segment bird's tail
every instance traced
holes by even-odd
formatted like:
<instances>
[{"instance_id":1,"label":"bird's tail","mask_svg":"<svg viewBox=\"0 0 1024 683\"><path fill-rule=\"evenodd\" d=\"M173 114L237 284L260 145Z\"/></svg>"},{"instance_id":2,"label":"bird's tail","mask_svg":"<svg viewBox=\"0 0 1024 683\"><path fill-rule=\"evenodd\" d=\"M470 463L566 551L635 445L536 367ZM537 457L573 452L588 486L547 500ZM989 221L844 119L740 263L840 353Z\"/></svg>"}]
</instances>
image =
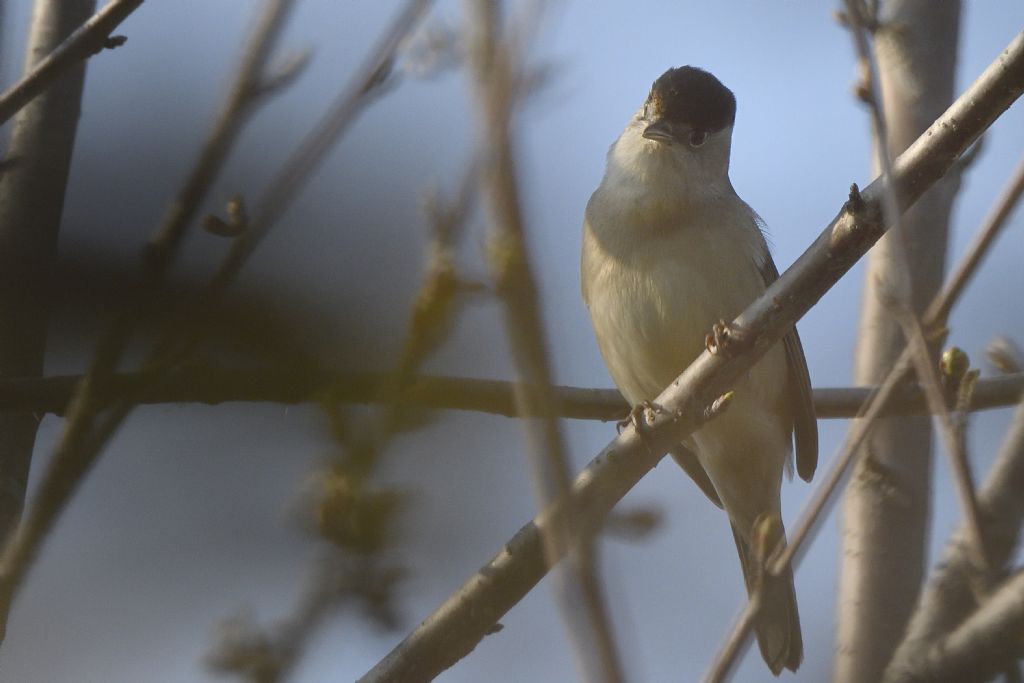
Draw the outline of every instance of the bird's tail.
<instances>
[{"instance_id":1,"label":"bird's tail","mask_svg":"<svg viewBox=\"0 0 1024 683\"><path fill-rule=\"evenodd\" d=\"M755 625L758 644L763 658L774 675L778 676L784 667L795 672L802 661L803 647L792 570L788 568L781 576L769 580L763 592L763 605ZM760 580L763 555L759 558L750 545L733 525L733 533L748 593L752 592ZM755 541L770 553L780 539L784 541L785 533L780 520L776 518L769 524L761 526L762 538Z\"/></svg>"}]
</instances>

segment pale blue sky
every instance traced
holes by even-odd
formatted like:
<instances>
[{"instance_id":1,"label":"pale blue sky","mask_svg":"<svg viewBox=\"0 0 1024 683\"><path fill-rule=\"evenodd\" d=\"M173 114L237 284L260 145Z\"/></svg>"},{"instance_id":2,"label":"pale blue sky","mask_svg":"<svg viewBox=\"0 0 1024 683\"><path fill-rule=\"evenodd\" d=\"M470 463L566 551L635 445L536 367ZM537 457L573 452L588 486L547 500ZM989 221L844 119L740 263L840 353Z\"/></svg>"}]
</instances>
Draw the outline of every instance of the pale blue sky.
<instances>
[{"instance_id":1,"label":"pale blue sky","mask_svg":"<svg viewBox=\"0 0 1024 683\"><path fill-rule=\"evenodd\" d=\"M200 663L217 621L247 606L263 621L285 614L316 550L287 517L305 475L331 447L316 409L268 406L153 407L139 411L86 482L49 543L16 606L0 657L0 679L25 682L214 680ZM553 66L553 79L521 118L522 183L535 270L540 278L557 381L582 386L610 386L578 295L578 254L582 209L602 175L605 152L664 68L692 63L714 71L739 99L731 176L738 191L767 221L779 269L787 267L840 208L851 182L869 182L867 116L849 94L855 71L848 35L831 20L832 2L567 2L558 6L544 30L536 58ZM324 317L316 342L341 367L387 366L419 275L424 234L418 201L429 184L451 189L474 138L462 73L407 83L360 119L256 256L242 283L259 284L286 307L303 302ZM123 25L128 44L91 60L61 244L65 259L97 254L127 262L135 258L189 164L220 100L257 1L248 0L150 0ZM637 543L605 542L604 565L627 667L636 681L694 680L703 670L741 604L742 584L726 520L668 461L632 491L626 503L659 505L667 522L653 538ZM518 424L501 418L458 412L395 444L384 476L416 490L416 513L405 520L401 557L413 570L402 602L407 628L416 624L531 516L532 503ZM299 83L255 118L217 187L211 209L237 190L255 197L285 154L329 103L398 4L304 0L283 41L286 49L312 48L313 62ZM572 680L572 659L546 584L503 619L505 628L441 678L444 682ZM984 345L996 333L1024 338L1024 319L1008 303L1024 292L1021 252L1024 218L1017 216L952 318L953 340L980 362ZM807 655L796 681L822 681L830 669L838 546L834 515L796 573ZM861 278L859 267L830 292L800 325L813 382L822 386L849 383ZM1019 104L997 123L956 204L952 255L960 254L1024 149L1024 110ZM318 636L295 681L349 680L371 667L403 634L377 632L349 613ZM483 303L468 310L457 333L429 367L437 372L507 378L511 374L495 306ZM1024 27L1024 4L1007 0L965 1L958 92ZM1008 418L1004 410L977 417L971 433L972 454L981 470L990 459ZM574 461L582 464L613 436L613 425L567 422ZM6 83L20 60L29 0L8 0ZM943 539L958 516L944 460L938 452L935 534ZM187 245L187 270L209 266L221 245L213 237L197 236ZM473 227L462 260L470 274L483 275L483 229ZM784 487L784 515L792 521L812 488L801 481ZM846 424L822 421L821 463L830 462ZM765 681L768 673L755 653L745 659L736 680ZM56 350L48 362L51 373L80 368L81 358ZM45 419L37 456L44 459L61 423ZM456 22L460 3L442 2L433 18Z\"/></svg>"}]
</instances>

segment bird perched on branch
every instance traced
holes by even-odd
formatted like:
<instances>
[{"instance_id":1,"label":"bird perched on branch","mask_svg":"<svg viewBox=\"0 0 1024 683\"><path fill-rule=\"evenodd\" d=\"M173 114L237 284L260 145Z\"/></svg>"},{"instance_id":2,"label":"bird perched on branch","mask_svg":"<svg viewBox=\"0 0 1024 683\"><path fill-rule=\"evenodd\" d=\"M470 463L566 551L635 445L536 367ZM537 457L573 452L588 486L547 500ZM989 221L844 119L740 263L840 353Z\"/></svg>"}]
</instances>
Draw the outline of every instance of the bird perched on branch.
<instances>
[{"instance_id":1,"label":"bird perched on branch","mask_svg":"<svg viewBox=\"0 0 1024 683\"><path fill-rule=\"evenodd\" d=\"M709 72L688 66L668 70L654 82L647 100L609 150L604 178L586 206L582 255L582 290L602 355L616 385L631 405L648 405L708 346L714 351L742 332L720 321L732 320L778 277L756 213L735 193L728 175L736 102L733 93ZM773 674L800 666L803 648L791 569L776 577L763 572L765 557L786 540L780 512L780 491L783 469L790 470L794 439L798 474L809 482L817 463L817 434L808 371L795 327L734 386L734 397L723 414L700 427L671 453L710 500L728 513L748 592L764 581L763 606L755 626L761 653Z\"/></svg>"}]
</instances>

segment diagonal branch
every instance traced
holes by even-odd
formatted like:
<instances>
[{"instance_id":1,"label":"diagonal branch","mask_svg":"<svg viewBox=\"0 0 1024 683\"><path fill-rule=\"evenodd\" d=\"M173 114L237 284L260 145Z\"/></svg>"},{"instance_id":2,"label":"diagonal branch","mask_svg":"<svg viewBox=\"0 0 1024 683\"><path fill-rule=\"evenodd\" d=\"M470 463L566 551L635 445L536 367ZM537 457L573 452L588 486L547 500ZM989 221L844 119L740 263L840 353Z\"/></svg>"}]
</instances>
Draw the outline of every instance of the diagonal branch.
<instances>
[{"instance_id":1,"label":"diagonal branch","mask_svg":"<svg viewBox=\"0 0 1024 683\"><path fill-rule=\"evenodd\" d=\"M913 668L887 672L886 681L905 683L961 683L965 681L987 681L1017 661L1024 653L1020 637L1024 624L1024 571L1017 571L992 593L984 604L951 633L937 642L931 641L923 655L915 661Z\"/></svg>"},{"instance_id":2,"label":"diagonal branch","mask_svg":"<svg viewBox=\"0 0 1024 683\"><path fill-rule=\"evenodd\" d=\"M211 188L225 161L247 122L267 94L266 84L271 77L268 66L288 19L295 6L295 0L273 0L264 9L256 27L252 32L236 77L222 109L203 144L200 154L187 179L172 202L159 228L148 244L144 254L152 279L156 282L162 279L188 227ZM296 62L294 69L301 69L304 62Z\"/></svg>"},{"instance_id":3,"label":"diagonal branch","mask_svg":"<svg viewBox=\"0 0 1024 683\"><path fill-rule=\"evenodd\" d=\"M923 591L905 636L886 671L885 681L900 681L928 665L927 660L932 656L931 649L940 637L951 632L978 603L971 585L971 578L977 571L972 565L965 531L962 527L952 537ZM978 495L987 554L997 572L1008 562L1017 544L1021 524L1024 520L1024 500L1019 493L1024 487L1024 402L1021 402L1014 414L1008 431L994 463ZM1024 391L1020 395L1024 401Z\"/></svg>"},{"instance_id":4,"label":"diagonal branch","mask_svg":"<svg viewBox=\"0 0 1024 683\"><path fill-rule=\"evenodd\" d=\"M581 533L598 527L611 508L660 460L664 453L696 428L706 406L723 393L794 325L886 231L880 208L880 185L877 180L860 196L854 196L801 257L736 320L750 335L731 355L703 353L656 401L666 412L653 415L642 439L632 426L611 442L579 475L573 485L572 507L583 512ZM386 656L361 680L370 681L430 679L468 654L493 627L497 620L530 590L546 573L540 534L565 515L566 501L553 504L520 530L497 555ZM910 206L949 170L957 158L1024 92L1024 34L1020 35L940 118L894 162L892 181L902 210Z\"/></svg>"},{"instance_id":5,"label":"diagonal branch","mask_svg":"<svg viewBox=\"0 0 1024 683\"><path fill-rule=\"evenodd\" d=\"M6 122L22 108L74 66L106 48L115 47L121 42L111 42L110 34L134 11L142 4L145 0L114 0L90 18L69 36L18 81L0 95L0 124Z\"/></svg>"},{"instance_id":6,"label":"diagonal branch","mask_svg":"<svg viewBox=\"0 0 1024 683\"><path fill-rule=\"evenodd\" d=\"M913 366L912 351L905 347L882 382L865 402L860 419L852 426L838 455L825 477L821 480L790 539L790 544L774 563L773 571L777 573L793 561L802 544L814 531L834 492L868 436L875 420L879 418ZM1011 190L1000 197L996 209L985 223L950 279L926 309L925 324L931 327L942 327L948 313L981 262L995 238L1005 225L1010 212L1007 206L1019 199L1019 193L1013 191L1019 181L1016 177L1010 185ZM747 636L752 622L754 608L749 601L735 627L713 664L707 681L723 680L739 650L739 646ZM973 86L940 118L940 122L973 90ZM1022 33L1011 46L1024 42ZM930 128L922 137L930 135Z\"/></svg>"},{"instance_id":7,"label":"diagonal branch","mask_svg":"<svg viewBox=\"0 0 1024 683\"><path fill-rule=\"evenodd\" d=\"M485 194L491 227L488 246L490 267L503 308L504 321L518 377L515 386L516 403L521 412L538 415L522 422L528 439L533 484L541 510L557 499L565 499L573 479L553 399L550 363L540 309L539 293L529 258L517 176L516 155L512 126L517 103L523 98L518 86L522 77L517 57L519 42L531 36L512 36L499 19L500 5L492 0L468 0L466 4L476 100L480 121L481 188ZM593 537L577 528L578 513L569 506L568 513L543 535L546 562L551 566L568 553L567 571L557 573L557 590L580 668L587 680L615 683L624 679L597 565Z\"/></svg>"}]
</instances>

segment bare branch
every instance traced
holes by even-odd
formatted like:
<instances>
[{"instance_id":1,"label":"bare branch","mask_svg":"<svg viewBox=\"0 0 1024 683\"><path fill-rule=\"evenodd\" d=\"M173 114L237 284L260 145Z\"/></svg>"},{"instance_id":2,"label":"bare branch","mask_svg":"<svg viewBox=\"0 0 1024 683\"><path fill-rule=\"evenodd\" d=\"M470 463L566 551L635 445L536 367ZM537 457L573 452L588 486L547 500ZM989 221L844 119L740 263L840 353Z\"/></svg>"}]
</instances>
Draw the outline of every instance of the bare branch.
<instances>
[{"instance_id":1,"label":"bare branch","mask_svg":"<svg viewBox=\"0 0 1024 683\"><path fill-rule=\"evenodd\" d=\"M527 36L512 36L499 19L499 4L491 0L470 0L466 3L476 99L480 118L479 151L483 174L482 185L490 215L489 260L496 289L503 304L504 322L518 376L514 391L519 411L539 416L522 422L529 442L533 486L542 510L558 499L565 499L571 487L571 470L566 456L565 441L555 414L546 339L539 308L539 296L529 257L520 201L512 124L517 102L523 99L518 87L521 77L518 51ZM577 513L570 505L568 513L542 535L546 561L551 566L568 552L568 567L557 575L557 588L578 661L585 679L613 683L624 679L594 554L594 540L577 526Z\"/></svg>"},{"instance_id":2,"label":"bare branch","mask_svg":"<svg viewBox=\"0 0 1024 683\"><path fill-rule=\"evenodd\" d=\"M43 368L50 300L46 277L54 264L70 165L76 135L85 71L85 61L72 61L49 90L21 109L14 121L6 159L10 163L0 175L0 377L37 377ZM7 413L0 416L0 532L7 537L21 513L38 422L30 413ZM30 73L39 58L49 54L95 12L94 0L37 0L34 6L25 70ZM0 598L0 636L2 640L9 606Z\"/></svg>"},{"instance_id":3,"label":"bare branch","mask_svg":"<svg viewBox=\"0 0 1024 683\"><path fill-rule=\"evenodd\" d=\"M673 384L655 400L666 412L654 415L642 440L632 426L612 441L579 475L573 485L572 507L585 512L582 522L596 529L613 505L658 463L665 452L692 432L706 407L784 335L792 326L886 231L880 208L880 187L873 183L856 202L849 202L804 254L734 322L748 332L748 341L731 355L702 353ZM428 680L466 655L492 629L497 620L534 586L546 572L540 533L565 513L565 502L557 502L524 527L503 549L365 676L362 681ZM894 162L893 181L902 209L913 204L1024 90L1024 34L1020 35L948 110Z\"/></svg>"},{"instance_id":4,"label":"bare branch","mask_svg":"<svg viewBox=\"0 0 1024 683\"><path fill-rule=\"evenodd\" d=\"M251 34L233 83L222 109L209 132L191 172L168 209L161 225L146 247L144 255L154 282L159 282L163 277L188 227L209 192L229 153L245 125L264 98L265 83L272 77L268 76L268 66L296 0L271 0L265 5L260 19Z\"/></svg>"},{"instance_id":5,"label":"bare branch","mask_svg":"<svg viewBox=\"0 0 1024 683\"><path fill-rule=\"evenodd\" d=\"M127 305L117 316L101 339L88 372L76 388L65 425L28 512L20 525L7 536L0 558L0 609L5 613L21 585L42 543L79 484L98 456L103 446L133 408L139 394L145 392L164 370L175 366L191 348L190 342L178 343L168 339L159 343L143 365L140 384L134 390L113 400L107 391L108 381L116 368L133 327L146 312ZM23 111L27 116L38 103L45 103L54 94L52 90ZM266 40L273 32L264 25L257 28ZM73 122L77 117L77 101L70 110ZM62 181L58 186L62 198L64 188ZM60 198L50 200L59 207Z\"/></svg>"},{"instance_id":6,"label":"bare branch","mask_svg":"<svg viewBox=\"0 0 1024 683\"><path fill-rule=\"evenodd\" d=\"M942 324L948 319L951 308L969 282L990 245L1002 231L1024 193L1024 157L1022 157L1008 183L996 200L981 229L967 249L967 255L959 263L948 279L945 289L947 294L928 309L925 316Z\"/></svg>"},{"instance_id":7,"label":"bare branch","mask_svg":"<svg viewBox=\"0 0 1024 683\"><path fill-rule=\"evenodd\" d=\"M883 414L885 407L912 368L912 355L910 349L904 348L885 378L864 403L861 418L852 426L832 467L818 485L790 538L789 546L773 563L772 571L776 573L794 560L804 540L816 530L817 523L842 479L844 474L868 436L875 420ZM987 219L951 278L927 308L924 323L928 327L941 327L945 322L936 315L948 313L963 290L963 286L980 264L1010 212L999 209L992 214L997 220ZM943 116L896 160L893 186L899 187L899 169L906 155L916 152L921 144L950 113L959 109L965 98L993 71L1001 71L998 59L950 108ZM735 650L727 645L720 652L712 666L708 680L723 680L733 662L726 656ZM730 644L745 629L749 635L749 624L746 615L752 608L748 602L733 634L725 641ZM1017 36L1011 46L1024 50L1024 33ZM999 205L1011 199L1013 193L1004 193L999 200ZM897 194L898 201L905 206L902 196ZM1018 67L1024 73L1024 66Z\"/></svg>"},{"instance_id":8,"label":"bare branch","mask_svg":"<svg viewBox=\"0 0 1024 683\"><path fill-rule=\"evenodd\" d=\"M944 561L932 575L919 600L906 632L886 671L887 676L897 676L928 648L938 636L949 632L976 602L971 580L976 574L969 562L964 539L966 531L962 530L947 545ZM1024 460L1024 406L1017 411L997 461L979 497L983 530L982 536L994 568L1001 566L1015 541L1018 529L1024 517L1006 498L1008 493L1013 501L1024 482L1024 465L1018 465L1023 473L1016 473L1015 464ZM980 263L983 256L1005 225L1024 192L1024 159L1022 159L1005 189L1001 193L961 263L954 271L944 291L947 295L929 307L928 315L936 320L945 320L955 300L963 290ZM1004 340L989 352L995 363L1005 370L1020 370L1020 351L1008 340Z\"/></svg>"},{"instance_id":9,"label":"bare branch","mask_svg":"<svg viewBox=\"0 0 1024 683\"><path fill-rule=\"evenodd\" d=\"M953 535L922 593L906 634L886 671L886 681L896 681L918 669L937 640L952 631L979 604L971 582L977 570L972 566L965 529L961 528ZM994 569L999 570L1008 562L1017 543L1020 526L1024 518L1024 499L1019 495L1024 486L1024 403L1021 403L1013 416L1010 427L986 481L979 492L978 499L986 551Z\"/></svg>"},{"instance_id":10,"label":"bare branch","mask_svg":"<svg viewBox=\"0 0 1024 683\"><path fill-rule=\"evenodd\" d=\"M929 516L932 426L927 418L884 419L873 426L843 499L843 554L837 596L837 644L832 673L836 683L876 683L909 617L923 577ZM861 0L845 1L864 82L858 93L869 106L874 140L874 168L886 179L893 173L892 156L903 151L953 99L960 5L956 0L935 5L925 0L890 0L868 3ZM937 184L890 231L868 258L854 366L855 383L879 384L905 349L900 327L879 292L886 287L895 292L899 308L919 315L935 294L942 281L951 207L957 184L948 180ZM886 187L881 196L886 219L899 213L897 187ZM934 366L931 349L914 345L910 356L916 366Z\"/></svg>"},{"instance_id":11,"label":"bare branch","mask_svg":"<svg viewBox=\"0 0 1024 683\"><path fill-rule=\"evenodd\" d=\"M214 405L232 402L266 402L293 404L318 402L326 392L336 402L370 404L391 400L377 390L388 378L387 374L338 371L276 366L255 370L191 364L174 371L139 396L140 405L191 403ZM513 383L499 380L420 375L401 387L399 400L412 407L434 410L461 410L515 417L529 417L516 406ZM64 416L81 375L0 379L0 412L26 412ZM557 417L584 420L615 421L626 415L630 409L617 390L556 386L551 388ZM848 419L858 417L865 402L876 389L872 387L813 388L813 401L818 419ZM972 412L1015 405L1024 389L1024 372L979 380L967 406ZM881 416L929 413L921 387L904 383L895 389ZM111 394L131 391L145 379L136 373L118 373L108 379Z\"/></svg>"},{"instance_id":12,"label":"bare branch","mask_svg":"<svg viewBox=\"0 0 1024 683\"><path fill-rule=\"evenodd\" d=\"M946 637L929 643L923 656L915 660L913 669L900 669L889 674L885 680L901 683L921 682L938 683L961 683L965 681L986 681L1014 665L1024 652L1019 635L1024 625L1024 571L1018 571L1004 582L986 601L983 605Z\"/></svg>"},{"instance_id":13,"label":"bare branch","mask_svg":"<svg viewBox=\"0 0 1024 683\"><path fill-rule=\"evenodd\" d=\"M342 91L329 110L303 140L271 181L268 189L257 204L248 230L236 240L211 284L211 292L218 292L227 287L251 253L258 245L297 195L299 189L303 186L325 157L362 111L393 84L396 77L392 72L399 48L432 4L432 0L406 0L401 10L386 30L366 61L357 71L351 84Z\"/></svg>"},{"instance_id":14,"label":"bare branch","mask_svg":"<svg viewBox=\"0 0 1024 683\"><path fill-rule=\"evenodd\" d=\"M914 363L916 372L921 381L930 410L939 418L956 484L959 501L965 520L965 527L973 566L981 576L987 576L991 566L988 560L983 539L981 520L970 465L961 432L957 428L943 392L937 367L933 362L921 323L911 312L907 311L900 318Z\"/></svg>"},{"instance_id":15,"label":"bare branch","mask_svg":"<svg viewBox=\"0 0 1024 683\"><path fill-rule=\"evenodd\" d=\"M145 1L143 0L112 0L109 4L86 21L18 81L0 95L0 125L8 120L30 101L42 92L70 69L105 48L117 46L123 43L123 39L116 42L116 45L108 45L112 31Z\"/></svg>"}]
</instances>

